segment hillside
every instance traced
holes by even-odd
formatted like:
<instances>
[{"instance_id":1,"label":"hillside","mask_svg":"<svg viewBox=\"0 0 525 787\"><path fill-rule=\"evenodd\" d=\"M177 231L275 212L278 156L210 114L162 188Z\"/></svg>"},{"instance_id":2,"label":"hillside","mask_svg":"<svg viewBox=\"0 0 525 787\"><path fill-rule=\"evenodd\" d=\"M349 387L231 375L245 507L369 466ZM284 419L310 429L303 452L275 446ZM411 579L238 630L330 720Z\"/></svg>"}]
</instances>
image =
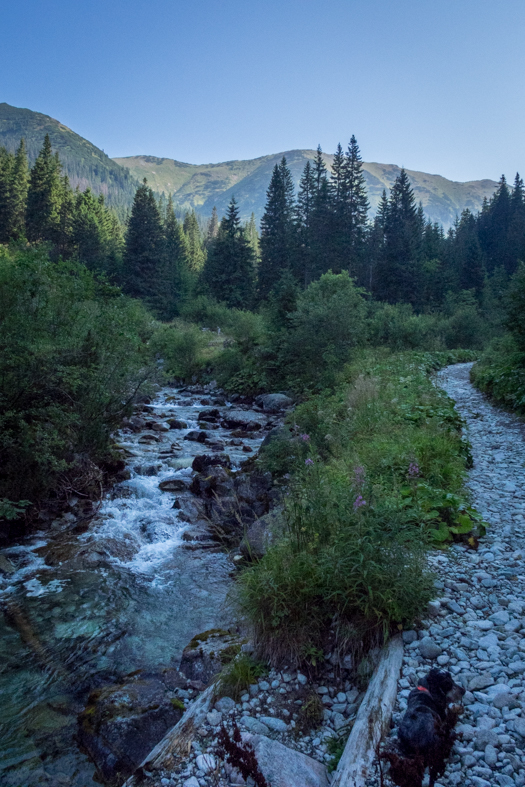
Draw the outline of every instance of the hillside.
<instances>
[{"instance_id":1,"label":"hillside","mask_svg":"<svg viewBox=\"0 0 525 787\"><path fill-rule=\"evenodd\" d=\"M132 202L137 184L129 168L124 168L112 160L101 150L56 120L46 115L26 109L17 108L5 103L0 103L0 145L13 152L17 148L21 137L25 138L30 164L34 162L42 146L46 133L49 134L53 149L58 151L64 172L69 178L73 188L79 187L82 191L89 186L96 194L103 193L109 203L123 215Z\"/></svg>"},{"instance_id":2,"label":"hillside","mask_svg":"<svg viewBox=\"0 0 525 787\"><path fill-rule=\"evenodd\" d=\"M151 156L139 156L113 159L119 164L128 168L137 180L146 177L152 188L160 192L172 193L177 204L184 208L195 208L205 215L209 215L215 204L221 216L225 211L231 196L235 196L240 205L242 217L247 220L253 210L258 221L263 213L267 188L274 165L285 155L297 188L306 160L314 158L315 150L293 150L244 161L234 161L204 165L193 165L166 158L158 158ZM433 221L438 221L448 229L463 209L468 208L474 212L480 210L484 197L490 197L497 187L497 182L490 180L459 182L451 181L441 176L407 169L417 199L422 201L427 216ZM372 212L374 213L384 188L389 190L401 168L392 164L364 163L364 170ZM331 166L333 155L324 154L326 165Z\"/></svg>"}]
</instances>

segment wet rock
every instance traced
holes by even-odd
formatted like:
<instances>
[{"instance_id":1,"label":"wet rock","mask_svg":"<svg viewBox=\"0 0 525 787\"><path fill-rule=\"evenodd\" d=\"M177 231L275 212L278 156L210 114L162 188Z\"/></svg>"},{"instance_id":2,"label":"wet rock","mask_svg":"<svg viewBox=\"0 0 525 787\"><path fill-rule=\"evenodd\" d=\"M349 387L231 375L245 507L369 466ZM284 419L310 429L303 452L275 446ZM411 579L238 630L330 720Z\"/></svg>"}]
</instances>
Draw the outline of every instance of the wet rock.
<instances>
[{"instance_id":1,"label":"wet rock","mask_svg":"<svg viewBox=\"0 0 525 787\"><path fill-rule=\"evenodd\" d=\"M179 477L175 477L166 479L159 483L159 489L164 492L178 492L187 490L189 487L189 479Z\"/></svg>"},{"instance_id":2,"label":"wet rock","mask_svg":"<svg viewBox=\"0 0 525 787\"><path fill-rule=\"evenodd\" d=\"M213 423L220 417L220 411L217 409L211 409L207 410L204 410L199 413L198 418L199 421L203 421Z\"/></svg>"},{"instance_id":3,"label":"wet rock","mask_svg":"<svg viewBox=\"0 0 525 787\"><path fill-rule=\"evenodd\" d=\"M188 427L187 423L181 420L177 419L168 419L167 423L169 424L170 429L187 429Z\"/></svg>"},{"instance_id":4,"label":"wet rock","mask_svg":"<svg viewBox=\"0 0 525 787\"><path fill-rule=\"evenodd\" d=\"M208 685L214 676L219 673L225 664L229 663L240 651L241 641L238 636L222 629L211 629L193 638L183 652L179 670L190 680L200 680L203 684Z\"/></svg>"},{"instance_id":5,"label":"wet rock","mask_svg":"<svg viewBox=\"0 0 525 787\"><path fill-rule=\"evenodd\" d=\"M327 769L323 764L302 753L291 749L278 742L265 736L256 734L251 737L249 741L254 749L256 758L260 769L267 782L274 787L328 787L329 783Z\"/></svg>"},{"instance_id":6,"label":"wet rock","mask_svg":"<svg viewBox=\"0 0 525 787\"><path fill-rule=\"evenodd\" d=\"M274 394L265 394L257 397L255 401L257 406L261 407L266 412L275 413L283 410L293 405L293 400L284 394L280 393L276 393Z\"/></svg>"},{"instance_id":7,"label":"wet rock","mask_svg":"<svg viewBox=\"0 0 525 787\"><path fill-rule=\"evenodd\" d=\"M206 472L207 468L218 466L229 468L231 467L231 460L228 454L216 454L212 455L208 454L203 454L195 457L191 465L193 470L199 473Z\"/></svg>"},{"instance_id":8,"label":"wet rock","mask_svg":"<svg viewBox=\"0 0 525 787\"><path fill-rule=\"evenodd\" d=\"M264 424L266 419L262 418L257 419L254 413L251 413L242 411L230 410L224 414L220 425L224 428L233 430L240 429L244 430L249 433L251 432L260 430Z\"/></svg>"},{"instance_id":9,"label":"wet rock","mask_svg":"<svg viewBox=\"0 0 525 787\"><path fill-rule=\"evenodd\" d=\"M434 659L442 654L442 648L438 645L429 637L424 637L419 643L419 650L421 654L425 658L430 659Z\"/></svg>"},{"instance_id":10,"label":"wet rock","mask_svg":"<svg viewBox=\"0 0 525 787\"><path fill-rule=\"evenodd\" d=\"M184 436L184 440L192 441L195 442L204 443L208 436L205 431L195 430L191 430Z\"/></svg>"},{"instance_id":11,"label":"wet rock","mask_svg":"<svg viewBox=\"0 0 525 787\"><path fill-rule=\"evenodd\" d=\"M141 674L129 677L123 684L110 686L91 692L85 709L78 717L78 739L81 746L95 764L100 775L104 780L120 784L135 770L143 759L181 717L182 711L172 703L167 694L168 689L161 676Z\"/></svg>"},{"instance_id":12,"label":"wet rock","mask_svg":"<svg viewBox=\"0 0 525 787\"><path fill-rule=\"evenodd\" d=\"M10 575L14 573L16 569L15 568L8 558L0 554L0 574Z\"/></svg>"},{"instance_id":13,"label":"wet rock","mask_svg":"<svg viewBox=\"0 0 525 787\"><path fill-rule=\"evenodd\" d=\"M225 469L221 465L208 467L205 472L196 474L193 479L189 488L192 493L198 496L214 497L219 496L224 497L232 494L234 487L233 481Z\"/></svg>"}]
</instances>

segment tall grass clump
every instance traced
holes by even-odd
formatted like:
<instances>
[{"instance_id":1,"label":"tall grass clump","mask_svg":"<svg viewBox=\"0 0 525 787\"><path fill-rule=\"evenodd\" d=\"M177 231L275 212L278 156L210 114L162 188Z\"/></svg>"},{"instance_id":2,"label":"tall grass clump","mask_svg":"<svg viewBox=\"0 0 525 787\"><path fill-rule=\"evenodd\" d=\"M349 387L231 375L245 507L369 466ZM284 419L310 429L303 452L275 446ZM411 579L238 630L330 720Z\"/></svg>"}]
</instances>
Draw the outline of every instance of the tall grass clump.
<instances>
[{"instance_id":1,"label":"tall grass clump","mask_svg":"<svg viewBox=\"0 0 525 787\"><path fill-rule=\"evenodd\" d=\"M313 397L296 409L290 439L290 467L281 466L280 471L291 475L284 505L284 535L261 559L242 574L238 589L238 604L252 625L260 653L274 663L299 663L320 650L358 653L382 641L390 632L412 624L422 613L432 595L432 578L426 568L425 554L430 545L468 537L483 526L464 493L463 482L469 451L460 434L461 422L450 400L430 382L423 363L408 353L400 356L366 353L344 371L345 381L332 393Z\"/></svg>"}]
</instances>

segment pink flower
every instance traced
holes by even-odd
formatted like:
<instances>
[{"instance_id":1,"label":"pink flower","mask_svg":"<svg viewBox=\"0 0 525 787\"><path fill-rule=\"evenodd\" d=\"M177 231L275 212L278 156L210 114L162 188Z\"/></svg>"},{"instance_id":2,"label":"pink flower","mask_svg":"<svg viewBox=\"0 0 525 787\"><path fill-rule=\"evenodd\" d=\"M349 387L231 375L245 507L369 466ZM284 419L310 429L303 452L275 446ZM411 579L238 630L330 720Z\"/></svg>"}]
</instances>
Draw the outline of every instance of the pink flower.
<instances>
[{"instance_id":1,"label":"pink flower","mask_svg":"<svg viewBox=\"0 0 525 787\"><path fill-rule=\"evenodd\" d=\"M359 487L363 487L365 480L365 471L364 467L360 466L356 466L354 469L354 486Z\"/></svg>"},{"instance_id":2,"label":"pink flower","mask_svg":"<svg viewBox=\"0 0 525 787\"><path fill-rule=\"evenodd\" d=\"M420 470L418 464L414 462L411 462L408 469L408 475L410 478L414 478L419 476L420 474Z\"/></svg>"},{"instance_id":3,"label":"pink flower","mask_svg":"<svg viewBox=\"0 0 525 787\"><path fill-rule=\"evenodd\" d=\"M358 495L355 500L353 505L354 511L356 511L361 507L366 505L366 502L361 495Z\"/></svg>"},{"instance_id":4,"label":"pink flower","mask_svg":"<svg viewBox=\"0 0 525 787\"><path fill-rule=\"evenodd\" d=\"M313 463L315 462L311 459L309 458L305 460L305 465L308 466L315 464Z\"/></svg>"},{"instance_id":5,"label":"pink flower","mask_svg":"<svg viewBox=\"0 0 525 787\"><path fill-rule=\"evenodd\" d=\"M310 440L310 436L307 434L305 433L300 435L301 439L305 442L307 442Z\"/></svg>"}]
</instances>

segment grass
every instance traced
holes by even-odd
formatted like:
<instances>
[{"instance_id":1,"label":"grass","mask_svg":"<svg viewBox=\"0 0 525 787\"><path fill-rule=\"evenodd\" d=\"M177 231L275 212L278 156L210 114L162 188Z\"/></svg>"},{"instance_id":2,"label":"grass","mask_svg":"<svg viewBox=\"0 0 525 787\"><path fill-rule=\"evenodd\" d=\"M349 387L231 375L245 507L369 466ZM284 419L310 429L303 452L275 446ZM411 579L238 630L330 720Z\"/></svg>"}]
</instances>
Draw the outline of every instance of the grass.
<instances>
[{"instance_id":1,"label":"grass","mask_svg":"<svg viewBox=\"0 0 525 787\"><path fill-rule=\"evenodd\" d=\"M521 415L525 414L525 353L517 347L512 335L508 334L503 337L494 340L471 371L471 380L475 386L504 406L516 412Z\"/></svg>"},{"instance_id":2,"label":"grass","mask_svg":"<svg viewBox=\"0 0 525 787\"><path fill-rule=\"evenodd\" d=\"M434 544L445 545L455 539L472 539L484 528L477 513L471 508L463 484L470 452L460 433L462 423L449 398L432 384L427 372L451 361L451 354L367 352L346 369L334 394L316 395L297 408L290 423L290 437L270 445L261 463L270 462L274 471L288 477L284 509L285 535L259 562L244 571L238 584L237 603L252 625L260 655L274 664L301 664L311 651L336 650L342 656L350 651L358 665L369 647L382 644L390 633L413 624L433 595L433 579L426 567L426 550Z\"/></svg>"},{"instance_id":3,"label":"grass","mask_svg":"<svg viewBox=\"0 0 525 787\"><path fill-rule=\"evenodd\" d=\"M226 668L222 670L217 680L217 692L218 696L228 696L238 702L243 694L248 691L250 686L256 683L267 671L264 665L256 661L247 654L241 653L238 657L229 664Z\"/></svg>"}]
</instances>

